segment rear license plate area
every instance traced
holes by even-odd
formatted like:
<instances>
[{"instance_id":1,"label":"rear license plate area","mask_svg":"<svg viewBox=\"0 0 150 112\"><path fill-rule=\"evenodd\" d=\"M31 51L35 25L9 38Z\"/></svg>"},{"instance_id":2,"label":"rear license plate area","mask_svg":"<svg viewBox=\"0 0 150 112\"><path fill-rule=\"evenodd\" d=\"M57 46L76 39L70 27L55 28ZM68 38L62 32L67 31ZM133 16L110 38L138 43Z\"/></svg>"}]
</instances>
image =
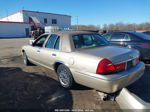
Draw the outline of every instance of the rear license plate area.
<instances>
[{"instance_id":1,"label":"rear license plate area","mask_svg":"<svg viewBox=\"0 0 150 112\"><path fill-rule=\"evenodd\" d=\"M127 62L127 67L126 68L127 70L133 67L137 64L136 59L134 59L132 60Z\"/></svg>"},{"instance_id":2,"label":"rear license plate area","mask_svg":"<svg viewBox=\"0 0 150 112\"><path fill-rule=\"evenodd\" d=\"M127 69L126 67L127 70L133 67L133 61L128 61L127 64Z\"/></svg>"}]
</instances>

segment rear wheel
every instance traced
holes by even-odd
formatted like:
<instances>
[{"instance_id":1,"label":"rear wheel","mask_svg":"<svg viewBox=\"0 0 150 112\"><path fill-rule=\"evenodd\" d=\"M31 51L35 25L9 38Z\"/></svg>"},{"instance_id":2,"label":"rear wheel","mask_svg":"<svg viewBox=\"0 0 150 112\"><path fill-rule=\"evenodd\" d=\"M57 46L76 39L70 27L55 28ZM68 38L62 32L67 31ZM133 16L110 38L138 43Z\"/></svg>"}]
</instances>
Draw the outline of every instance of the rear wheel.
<instances>
[{"instance_id":1,"label":"rear wheel","mask_svg":"<svg viewBox=\"0 0 150 112\"><path fill-rule=\"evenodd\" d=\"M29 61L27 56L25 52L23 52L23 61L26 66L27 66L31 65L30 61Z\"/></svg>"},{"instance_id":2,"label":"rear wheel","mask_svg":"<svg viewBox=\"0 0 150 112\"><path fill-rule=\"evenodd\" d=\"M74 83L74 82L71 72L68 67L64 66L66 65L60 64L62 65L59 65L57 69L58 79L60 83L63 87L68 89L72 88L72 87Z\"/></svg>"}]
</instances>

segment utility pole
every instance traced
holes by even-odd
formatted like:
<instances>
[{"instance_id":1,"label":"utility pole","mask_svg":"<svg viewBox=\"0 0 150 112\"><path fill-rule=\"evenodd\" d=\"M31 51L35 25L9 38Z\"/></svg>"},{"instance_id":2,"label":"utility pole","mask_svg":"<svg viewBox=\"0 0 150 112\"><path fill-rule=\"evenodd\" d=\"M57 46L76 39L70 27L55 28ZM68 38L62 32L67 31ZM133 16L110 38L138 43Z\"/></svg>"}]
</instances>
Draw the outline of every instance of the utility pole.
<instances>
[{"instance_id":1,"label":"utility pole","mask_svg":"<svg viewBox=\"0 0 150 112\"><path fill-rule=\"evenodd\" d=\"M22 10L24 10L24 6L23 5Z\"/></svg>"},{"instance_id":2,"label":"utility pole","mask_svg":"<svg viewBox=\"0 0 150 112\"><path fill-rule=\"evenodd\" d=\"M77 28L77 30L79 30L78 23L78 16L76 16Z\"/></svg>"},{"instance_id":3,"label":"utility pole","mask_svg":"<svg viewBox=\"0 0 150 112\"><path fill-rule=\"evenodd\" d=\"M6 10L7 20L8 21L9 21L8 14L8 10Z\"/></svg>"},{"instance_id":4,"label":"utility pole","mask_svg":"<svg viewBox=\"0 0 150 112\"><path fill-rule=\"evenodd\" d=\"M136 31L136 24L134 24L134 31Z\"/></svg>"}]
</instances>

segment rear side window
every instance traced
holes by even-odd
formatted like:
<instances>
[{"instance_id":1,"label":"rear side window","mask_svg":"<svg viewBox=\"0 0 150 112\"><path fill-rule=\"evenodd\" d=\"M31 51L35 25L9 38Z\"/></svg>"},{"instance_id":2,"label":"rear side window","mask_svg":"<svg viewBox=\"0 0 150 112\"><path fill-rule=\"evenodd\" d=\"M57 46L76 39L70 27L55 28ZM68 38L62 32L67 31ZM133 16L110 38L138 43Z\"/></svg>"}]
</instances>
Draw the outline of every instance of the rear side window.
<instances>
[{"instance_id":1,"label":"rear side window","mask_svg":"<svg viewBox=\"0 0 150 112\"><path fill-rule=\"evenodd\" d=\"M107 41L101 36L97 34L81 34L83 35L78 35L72 36L72 37L74 44L75 48L82 48L95 47L99 46L108 45L109 44L108 41Z\"/></svg>"},{"instance_id":2,"label":"rear side window","mask_svg":"<svg viewBox=\"0 0 150 112\"><path fill-rule=\"evenodd\" d=\"M146 31L148 32L142 32L145 34L150 35L150 31Z\"/></svg>"},{"instance_id":3,"label":"rear side window","mask_svg":"<svg viewBox=\"0 0 150 112\"><path fill-rule=\"evenodd\" d=\"M135 35L145 40L150 40L150 36L143 33L137 32L136 31Z\"/></svg>"},{"instance_id":4,"label":"rear side window","mask_svg":"<svg viewBox=\"0 0 150 112\"><path fill-rule=\"evenodd\" d=\"M114 33L113 35L112 33L111 40L112 41L120 41L124 39L125 39L125 34L121 33Z\"/></svg>"},{"instance_id":5,"label":"rear side window","mask_svg":"<svg viewBox=\"0 0 150 112\"><path fill-rule=\"evenodd\" d=\"M93 41L91 35L84 35L82 36L84 44L88 46L88 45L92 45L93 43Z\"/></svg>"},{"instance_id":6,"label":"rear side window","mask_svg":"<svg viewBox=\"0 0 150 112\"><path fill-rule=\"evenodd\" d=\"M55 49L53 48L59 49L59 36L54 34L52 34L49 39L45 47L48 48L52 48ZM56 42L57 45L55 45Z\"/></svg>"},{"instance_id":7,"label":"rear side window","mask_svg":"<svg viewBox=\"0 0 150 112\"><path fill-rule=\"evenodd\" d=\"M143 40L139 37L133 34L130 34L130 37L132 41L140 41Z\"/></svg>"}]
</instances>

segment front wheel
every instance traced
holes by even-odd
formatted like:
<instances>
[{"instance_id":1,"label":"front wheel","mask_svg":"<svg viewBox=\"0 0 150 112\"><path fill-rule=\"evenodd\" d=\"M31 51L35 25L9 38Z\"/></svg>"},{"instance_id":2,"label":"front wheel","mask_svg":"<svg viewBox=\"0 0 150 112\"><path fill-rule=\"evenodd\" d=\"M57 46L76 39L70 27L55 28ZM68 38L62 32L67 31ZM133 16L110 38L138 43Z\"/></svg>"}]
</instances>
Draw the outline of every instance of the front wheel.
<instances>
[{"instance_id":1,"label":"front wheel","mask_svg":"<svg viewBox=\"0 0 150 112\"><path fill-rule=\"evenodd\" d=\"M23 52L23 61L26 66L27 66L31 65L30 61L29 61L27 56L25 52Z\"/></svg>"},{"instance_id":2,"label":"front wheel","mask_svg":"<svg viewBox=\"0 0 150 112\"><path fill-rule=\"evenodd\" d=\"M69 68L62 64L60 65L59 66L57 70L58 78L58 79L62 87L63 85L63 87L68 89L72 88L74 81L71 73L69 69Z\"/></svg>"}]
</instances>

